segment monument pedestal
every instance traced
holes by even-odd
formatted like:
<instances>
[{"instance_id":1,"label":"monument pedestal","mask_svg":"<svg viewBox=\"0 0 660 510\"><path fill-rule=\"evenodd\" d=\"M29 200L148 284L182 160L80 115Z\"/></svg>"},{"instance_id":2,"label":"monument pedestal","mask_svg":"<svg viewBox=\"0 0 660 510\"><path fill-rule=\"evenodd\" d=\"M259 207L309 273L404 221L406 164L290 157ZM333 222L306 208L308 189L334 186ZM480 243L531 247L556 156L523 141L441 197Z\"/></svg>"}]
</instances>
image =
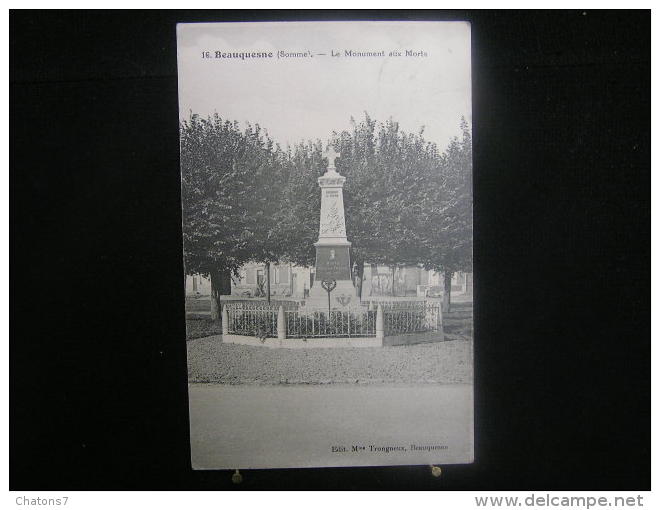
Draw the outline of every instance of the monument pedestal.
<instances>
[{"instance_id":1,"label":"monument pedestal","mask_svg":"<svg viewBox=\"0 0 660 510\"><path fill-rule=\"evenodd\" d=\"M330 293L330 310L343 310L356 308L360 303L355 289L351 281L337 281L337 287ZM328 311L328 294L322 287L315 284L310 291L309 296L305 303L305 307L308 309L323 311Z\"/></svg>"}]
</instances>

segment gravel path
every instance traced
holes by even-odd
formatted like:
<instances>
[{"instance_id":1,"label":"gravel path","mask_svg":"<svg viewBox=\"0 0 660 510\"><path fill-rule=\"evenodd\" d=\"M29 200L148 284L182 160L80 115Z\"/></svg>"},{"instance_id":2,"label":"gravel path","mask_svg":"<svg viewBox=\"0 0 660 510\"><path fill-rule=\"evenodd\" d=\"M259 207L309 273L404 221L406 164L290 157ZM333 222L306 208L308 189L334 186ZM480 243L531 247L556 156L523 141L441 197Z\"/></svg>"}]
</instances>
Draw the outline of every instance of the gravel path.
<instances>
[{"instance_id":1,"label":"gravel path","mask_svg":"<svg viewBox=\"0 0 660 510\"><path fill-rule=\"evenodd\" d=\"M372 348L340 348L278 349L222 343L222 337L218 335L187 341L189 381L200 383L209 382L231 384L255 384L260 385L279 384L381 383L472 383L472 362L471 341L457 340L436 343L407 346Z\"/></svg>"}]
</instances>

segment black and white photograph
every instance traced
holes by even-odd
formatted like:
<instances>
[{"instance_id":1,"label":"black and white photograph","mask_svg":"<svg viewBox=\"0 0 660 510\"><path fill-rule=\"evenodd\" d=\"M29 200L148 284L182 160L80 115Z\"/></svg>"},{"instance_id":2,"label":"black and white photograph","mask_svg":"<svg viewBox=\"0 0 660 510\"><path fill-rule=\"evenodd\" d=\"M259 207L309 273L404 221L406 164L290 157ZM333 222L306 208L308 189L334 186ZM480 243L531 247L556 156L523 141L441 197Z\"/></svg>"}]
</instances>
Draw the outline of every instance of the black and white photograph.
<instances>
[{"instance_id":1,"label":"black and white photograph","mask_svg":"<svg viewBox=\"0 0 660 510\"><path fill-rule=\"evenodd\" d=\"M464 22L319 22L315 23L179 24L178 35L183 241L192 464L196 469L470 463L473 457L473 310L470 25Z\"/></svg>"}]
</instances>

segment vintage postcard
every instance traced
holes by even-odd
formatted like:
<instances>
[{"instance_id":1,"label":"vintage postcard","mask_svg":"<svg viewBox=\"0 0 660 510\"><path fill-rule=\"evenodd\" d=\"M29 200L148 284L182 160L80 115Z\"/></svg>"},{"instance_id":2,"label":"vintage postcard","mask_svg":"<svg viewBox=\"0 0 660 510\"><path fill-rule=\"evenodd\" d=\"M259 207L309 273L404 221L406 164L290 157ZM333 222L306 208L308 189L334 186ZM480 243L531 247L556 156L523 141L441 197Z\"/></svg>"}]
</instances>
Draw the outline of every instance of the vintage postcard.
<instances>
[{"instance_id":1,"label":"vintage postcard","mask_svg":"<svg viewBox=\"0 0 660 510\"><path fill-rule=\"evenodd\" d=\"M469 463L473 461L473 363L471 69L470 24L462 22L385 22L190 23L177 26L184 269L192 465L195 469L405 465Z\"/></svg>"}]
</instances>

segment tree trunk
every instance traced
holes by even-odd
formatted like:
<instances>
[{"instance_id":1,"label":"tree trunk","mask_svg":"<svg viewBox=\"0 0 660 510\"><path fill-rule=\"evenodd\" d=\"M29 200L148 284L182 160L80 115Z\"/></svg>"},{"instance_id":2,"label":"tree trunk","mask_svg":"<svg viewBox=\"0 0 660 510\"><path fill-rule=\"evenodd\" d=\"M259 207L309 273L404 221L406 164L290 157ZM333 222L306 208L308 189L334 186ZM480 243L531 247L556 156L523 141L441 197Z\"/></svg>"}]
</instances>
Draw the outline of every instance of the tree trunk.
<instances>
[{"instance_id":1,"label":"tree trunk","mask_svg":"<svg viewBox=\"0 0 660 510\"><path fill-rule=\"evenodd\" d=\"M212 288L210 301L211 305L211 320L218 320L220 317L220 308L219 301L213 290L213 285Z\"/></svg>"},{"instance_id":2,"label":"tree trunk","mask_svg":"<svg viewBox=\"0 0 660 510\"><path fill-rule=\"evenodd\" d=\"M453 273L454 272L448 271L443 272L444 280L443 305L443 312L450 312L451 302L451 281Z\"/></svg>"},{"instance_id":3,"label":"tree trunk","mask_svg":"<svg viewBox=\"0 0 660 510\"><path fill-rule=\"evenodd\" d=\"M357 273L356 277L357 281L357 291L358 299L360 299L361 301L363 284L364 272L364 262L362 261L358 261L357 264Z\"/></svg>"},{"instance_id":4,"label":"tree trunk","mask_svg":"<svg viewBox=\"0 0 660 510\"><path fill-rule=\"evenodd\" d=\"M396 270L395 266L392 266L391 269L391 293L393 297L396 296L395 289L395 270Z\"/></svg>"},{"instance_id":5,"label":"tree trunk","mask_svg":"<svg viewBox=\"0 0 660 510\"><path fill-rule=\"evenodd\" d=\"M267 301L270 305L271 299L271 286L270 288L271 282L270 262L266 262L266 287Z\"/></svg>"},{"instance_id":6,"label":"tree trunk","mask_svg":"<svg viewBox=\"0 0 660 510\"><path fill-rule=\"evenodd\" d=\"M221 304L220 295L229 295L231 292L231 271L227 269L218 269L210 272L211 286L211 320L217 320L220 318Z\"/></svg>"}]
</instances>

